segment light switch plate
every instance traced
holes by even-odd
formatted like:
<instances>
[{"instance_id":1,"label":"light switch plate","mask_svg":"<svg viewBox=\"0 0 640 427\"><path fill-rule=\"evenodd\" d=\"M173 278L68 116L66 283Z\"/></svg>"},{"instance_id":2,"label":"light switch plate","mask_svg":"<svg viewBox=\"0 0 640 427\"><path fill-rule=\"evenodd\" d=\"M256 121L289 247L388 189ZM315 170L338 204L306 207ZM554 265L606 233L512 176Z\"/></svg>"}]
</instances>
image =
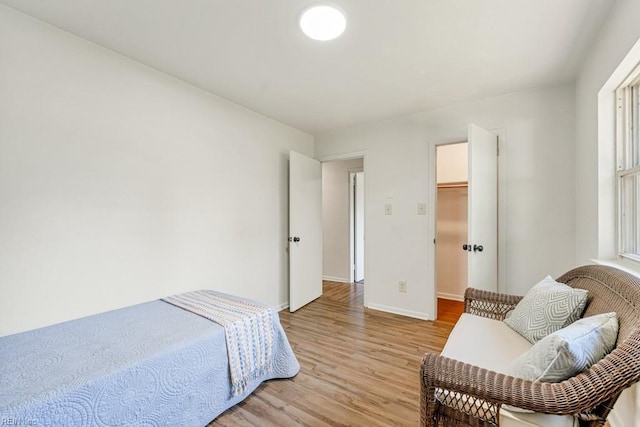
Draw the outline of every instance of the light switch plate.
<instances>
[{"instance_id":1,"label":"light switch plate","mask_svg":"<svg viewBox=\"0 0 640 427\"><path fill-rule=\"evenodd\" d=\"M404 293L408 292L407 291L407 282L405 281L399 281L398 284L398 288L399 292Z\"/></svg>"},{"instance_id":2,"label":"light switch plate","mask_svg":"<svg viewBox=\"0 0 640 427\"><path fill-rule=\"evenodd\" d=\"M417 211L418 215L426 215L426 203L422 202L419 202L417 205Z\"/></svg>"},{"instance_id":3,"label":"light switch plate","mask_svg":"<svg viewBox=\"0 0 640 427\"><path fill-rule=\"evenodd\" d=\"M390 204L385 204L385 215L392 215L392 205Z\"/></svg>"}]
</instances>

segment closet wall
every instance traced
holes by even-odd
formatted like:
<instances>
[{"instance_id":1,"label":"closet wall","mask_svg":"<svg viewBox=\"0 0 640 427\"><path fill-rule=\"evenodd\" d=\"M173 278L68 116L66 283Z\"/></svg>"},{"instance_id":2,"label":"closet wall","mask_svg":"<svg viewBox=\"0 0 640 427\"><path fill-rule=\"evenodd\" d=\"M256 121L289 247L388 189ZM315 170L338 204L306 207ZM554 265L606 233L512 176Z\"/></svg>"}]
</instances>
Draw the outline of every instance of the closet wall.
<instances>
[{"instance_id":1,"label":"closet wall","mask_svg":"<svg viewBox=\"0 0 640 427\"><path fill-rule=\"evenodd\" d=\"M438 298L462 300L467 284L467 253L462 250L462 246L467 240L467 202L468 198L467 173L467 143L437 146L437 185L436 254L436 282Z\"/></svg>"}]
</instances>

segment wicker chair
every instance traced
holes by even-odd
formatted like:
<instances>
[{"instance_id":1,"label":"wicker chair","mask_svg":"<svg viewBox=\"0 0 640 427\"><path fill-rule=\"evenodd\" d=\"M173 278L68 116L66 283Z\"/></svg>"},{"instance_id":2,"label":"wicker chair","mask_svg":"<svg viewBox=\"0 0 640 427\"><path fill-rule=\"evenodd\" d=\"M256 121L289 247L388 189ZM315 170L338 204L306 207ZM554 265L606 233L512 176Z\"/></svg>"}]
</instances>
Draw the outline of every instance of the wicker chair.
<instances>
[{"instance_id":1,"label":"wicker chair","mask_svg":"<svg viewBox=\"0 0 640 427\"><path fill-rule=\"evenodd\" d=\"M610 411L622 391L640 380L640 279L617 269L603 266L584 266L569 271L557 280L575 288L588 289L589 300L584 316L616 311L619 323L619 332L615 349L603 359L584 372L560 383L548 383L525 380L491 371L432 353L427 353L422 360L421 371L421 426L499 426L501 405L510 405L540 413L563 415L572 415L578 419L580 426L603 426ZM513 308L522 297L493 293L469 288L465 295L465 312L489 318L502 320L507 312Z\"/></svg>"}]
</instances>

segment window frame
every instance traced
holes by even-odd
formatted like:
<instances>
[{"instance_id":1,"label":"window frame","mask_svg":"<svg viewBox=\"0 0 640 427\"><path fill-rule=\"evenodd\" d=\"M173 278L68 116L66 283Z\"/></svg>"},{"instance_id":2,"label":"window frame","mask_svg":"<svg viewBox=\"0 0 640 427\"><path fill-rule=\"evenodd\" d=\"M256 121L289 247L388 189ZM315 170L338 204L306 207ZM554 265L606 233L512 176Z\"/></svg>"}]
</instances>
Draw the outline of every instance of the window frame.
<instances>
[{"instance_id":1,"label":"window frame","mask_svg":"<svg viewBox=\"0 0 640 427\"><path fill-rule=\"evenodd\" d=\"M618 256L640 262L640 64L638 64L629 75L615 91L616 112L615 117L615 152L616 165L615 169L616 177L616 244ZM628 180L635 176L635 180Z\"/></svg>"}]
</instances>

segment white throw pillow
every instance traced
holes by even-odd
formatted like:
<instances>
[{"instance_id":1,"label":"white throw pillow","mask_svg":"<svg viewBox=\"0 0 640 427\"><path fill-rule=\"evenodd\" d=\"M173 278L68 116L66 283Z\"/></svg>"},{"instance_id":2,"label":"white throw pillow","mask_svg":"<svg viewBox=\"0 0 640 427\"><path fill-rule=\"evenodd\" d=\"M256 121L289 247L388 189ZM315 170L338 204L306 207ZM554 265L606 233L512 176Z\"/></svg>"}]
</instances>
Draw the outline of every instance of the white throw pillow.
<instances>
[{"instance_id":1,"label":"white throw pillow","mask_svg":"<svg viewBox=\"0 0 640 427\"><path fill-rule=\"evenodd\" d=\"M570 325L549 335L533 345L531 349L517 358L507 371L510 375L534 381L551 382L560 382L573 376L587 369L607 355L615 347L618 331L618 322L616 313L611 312L597 315L581 319Z\"/></svg>"},{"instance_id":2,"label":"white throw pillow","mask_svg":"<svg viewBox=\"0 0 640 427\"><path fill-rule=\"evenodd\" d=\"M550 334L574 322L581 316L588 299L588 291L581 289L576 289L558 282L548 276L532 287L523 298L503 321L533 344Z\"/></svg>"}]
</instances>

